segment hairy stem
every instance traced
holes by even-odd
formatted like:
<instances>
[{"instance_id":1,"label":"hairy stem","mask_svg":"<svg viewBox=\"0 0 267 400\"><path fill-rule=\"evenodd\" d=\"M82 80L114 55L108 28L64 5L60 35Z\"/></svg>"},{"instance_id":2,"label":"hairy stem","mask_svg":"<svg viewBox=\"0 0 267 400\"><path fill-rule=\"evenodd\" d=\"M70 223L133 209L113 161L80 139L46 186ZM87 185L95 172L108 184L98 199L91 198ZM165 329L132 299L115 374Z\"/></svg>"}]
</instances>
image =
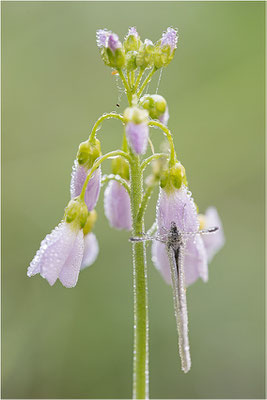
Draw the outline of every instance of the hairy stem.
<instances>
[{"instance_id":1,"label":"hairy stem","mask_svg":"<svg viewBox=\"0 0 267 400\"><path fill-rule=\"evenodd\" d=\"M132 102L132 96L131 91L129 86L121 69L118 69L118 72L123 84L125 88L128 101L130 106L131 106Z\"/></svg>"},{"instance_id":2,"label":"hairy stem","mask_svg":"<svg viewBox=\"0 0 267 400\"><path fill-rule=\"evenodd\" d=\"M137 223L143 220L144 216L147 206L152 194L154 187L154 185L149 185L151 186L148 186L144 194L139 210L137 216Z\"/></svg>"},{"instance_id":3,"label":"hairy stem","mask_svg":"<svg viewBox=\"0 0 267 400\"><path fill-rule=\"evenodd\" d=\"M176 160L176 155L173 140L172 135L169 129L163 124L161 122L152 120L153 121L150 121L148 125L152 127L156 127L161 129L165 134L169 142L170 148L170 156L169 165L172 166L174 165Z\"/></svg>"},{"instance_id":4,"label":"hairy stem","mask_svg":"<svg viewBox=\"0 0 267 400\"><path fill-rule=\"evenodd\" d=\"M144 170L152 161L162 158L168 158L168 155L164 153L156 153L152 155L143 161L141 165L141 170L144 171Z\"/></svg>"},{"instance_id":5,"label":"hairy stem","mask_svg":"<svg viewBox=\"0 0 267 400\"><path fill-rule=\"evenodd\" d=\"M110 118L117 119L118 119L124 122L124 119L122 115L115 113L108 113L104 114L96 121L94 125L91 133L88 139L92 141L95 137L97 130L102 122L106 119L112 119Z\"/></svg>"},{"instance_id":6,"label":"hairy stem","mask_svg":"<svg viewBox=\"0 0 267 400\"><path fill-rule=\"evenodd\" d=\"M148 358L149 353L148 340L148 300L147 277L147 271L145 249L144 243L140 242L133 242L132 246L133 254L133 274L134 280L133 284L134 290L134 331L133 374L133 399L147 399L149 395L149 381ZM130 166L131 186L131 206L133 226L132 233L133 236L140 236L144 226L143 218L137 219L140 205L142 201L143 181L139 156L132 155L132 162Z\"/></svg>"},{"instance_id":7,"label":"hairy stem","mask_svg":"<svg viewBox=\"0 0 267 400\"><path fill-rule=\"evenodd\" d=\"M139 97L141 96L143 91L148 83L149 83L152 78L152 77L157 70L155 67L154 67L144 81L139 90L137 94L138 98Z\"/></svg>"},{"instance_id":8,"label":"hairy stem","mask_svg":"<svg viewBox=\"0 0 267 400\"><path fill-rule=\"evenodd\" d=\"M101 164L101 163L107 159L115 157L120 156L124 157L130 164L131 162L131 157L126 153L122 151L118 150L107 153L96 159L92 167L89 171L85 180L80 196L81 199L84 200L85 193L87 185L94 172Z\"/></svg>"},{"instance_id":9,"label":"hairy stem","mask_svg":"<svg viewBox=\"0 0 267 400\"><path fill-rule=\"evenodd\" d=\"M130 195L130 188L128 184L125 179L123 179L120 175L110 174L108 175L104 175L101 180L101 185L103 185L108 182L112 180L116 181L122 185L125 188L129 195Z\"/></svg>"}]
</instances>

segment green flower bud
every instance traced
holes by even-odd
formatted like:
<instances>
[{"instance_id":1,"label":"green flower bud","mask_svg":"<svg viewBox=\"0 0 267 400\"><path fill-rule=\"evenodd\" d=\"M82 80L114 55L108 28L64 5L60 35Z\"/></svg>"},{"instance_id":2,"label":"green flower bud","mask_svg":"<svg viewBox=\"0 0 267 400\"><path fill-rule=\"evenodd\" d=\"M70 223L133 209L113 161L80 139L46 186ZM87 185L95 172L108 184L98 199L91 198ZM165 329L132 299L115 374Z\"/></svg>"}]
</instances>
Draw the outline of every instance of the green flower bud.
<instances>
[{"instance_id":1,"label":"green flower bud","mask_svg":"<svg viewBox=\"0 0 267 400\"><path fill-rule=\"evenodd\" d=\"M170 63L174 56L174 50L173 52L169 46L167 46L162 48L159 44L155 47L154 56L154 63L155 67L159 69L160 68L165 67Z\"/></svg>"},{"instance_id":2,"label":"green flower bud","mask_svg":"<svg viewBox=\"0 0 267 400\"><path fill-rule=\"evenodd\" d=\"M77 159L79 164L87 167L88 169L91 168L94 162L101 154L101 149L100 142L98 139L94 139L93 143L88 140L84 142L83 142L79 145L79 149L77 155Z\"/></svg>"},{"instance_id":3,"label":"green flower bud","mask_svg":"<svg viewBox=\"0 0 267 400\"><path fill-rule=\"evenodd\" d=\"M84 235L86 235L92 231L94 226L97 219L97 214L96 210L92 210L92 211L88 213L87 219L83 229Z\"/></svg>"},{"instance_id":4,"label":"green flower bud","mask_svg":"<svg viewBox=\"0 0 267 400\"><path fill-rule=\"evenodd\" d=\"M124 120L126 124L130 122L132 122L136 124L140 124L144 122L148 122L148 111L135 106L133 107L129 107L125 109L124 114Z\"/></svg>"},{"instance_id":5,"label":"green flower bud","mask_svg":"<svg viewBox=\"0 0 267 400\"><path fill-rule=\"evenodd\" d=\"M72 199L68 204L65 210L65 214L64 217L66 222L69 223L73 223L73 226L76 227L83 228L86 222L88 214L88 209L84 201L83 201L78 197L79 198Z\"/></svg>"},{"instance_id":6,"label":"green flower bud","mask_svg":"<svg viewBox=\"0 0 267 400\"><path fill-rule=\"evenodd\" d=\"M166 190L172 191L175 187L175 189L179 189L182 185L183 184L187 185L185 169L181 163L177 162L174 166L162 172L160 180L160 186Z\"/></svg>"},{"instance_id":7,"label":"green flower bud","mask_svg":"<svg viewBox=\"0 0 267 400\"><path fill-rule=\"evenodd\" d=\"M138 50L140 46L140 38L135 28L133 27L131 28L129 28L129 30L124 42L123 45L126 52L133 51L138 51Z\"/></svg>"},{"instance_id":8,"label":"green flower bud","mask_svg":"<svg viewBox=\"0 0 267 400\"><path fill-rule=\"evenodd\" d=\"M153 65L154 57L154 50L155 48L153 42L147 39L146 39L144 43L141 43L138 53L136 57L136 65L141 69L145 69L150 67Z\"/></svg>"},{"instance_id":9,"label":"green flower bud","mask_svg":"<svg viewBox=\"0 0 267 400\"><path fill-rule=\"evenodd\" d=\"M149 116L153 119L158 119L163 115L166 110L167 106L167 103L163 96L157 95L144 95L140 100L140 102L141 106L149 112Z\"/></svg>"},{"instance_id":10,"label":"green flower bud","mask_svg":"<svg viewBox=\"0 0 267 400\"><path fill-rule=\"evenodd\" d=\"M133 71L137 68L136 61L137 52L135 51L129 51L126 55L126 68L128 72Z\"/></svg>"},{"instance_id":11,"label":"green flower bud","mask_svg":"<svg viewBox=\"0 0 267 400\"><path fill-rule=\"evenodd\" d=\"M121 157L117 157L112 160L112 173L115 175L120 175L123 179L128 180L129 180L129 165L125 159Z\"/></svg>"}]
</instances>

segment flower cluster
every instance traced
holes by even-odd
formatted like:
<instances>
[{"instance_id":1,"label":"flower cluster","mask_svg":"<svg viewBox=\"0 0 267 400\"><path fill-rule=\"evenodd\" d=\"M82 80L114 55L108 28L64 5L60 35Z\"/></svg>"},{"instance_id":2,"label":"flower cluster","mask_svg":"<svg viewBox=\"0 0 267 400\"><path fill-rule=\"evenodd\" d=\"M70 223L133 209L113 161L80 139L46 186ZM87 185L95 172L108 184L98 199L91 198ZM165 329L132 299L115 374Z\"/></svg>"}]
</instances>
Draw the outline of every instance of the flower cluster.
<instances>
[{"instance_id":1,"label":"flower cluster","mask_svg":"<svg viewBox=\"0 0 267 400\"><path fill-rule=\"evenodd\" d=\"M80 271L94 262L98 254L98 243L96 237L92 231L97 217L95 209L98 201L101 187L107 184L104 194L104 211L111 227L128 231L132 231L134 280L135 309L134 398L147 398L148 372L148 344L146 248L141 242L148 239L143 233L145 222L144 216L154 190L159 187L159 192L155 222L149 231L153 240L152 247L152 261L167 283L172 283L179 340L179 349L182 362L182 368L186 373L190 368L191 362L189 350L188 323L185 286L191 285L199 278L206 282L208 278L208 264L224 243L222 224L215 208L208 208L205 215L200 214L189 189L185 169L177 157L172 134L168 127L169 117L169 107L164 97L158 94L142 94L156 72L170 63L174 56L178 39L177 30L169 27L155 44L149 38L142 41L136 29L131 27L122 43L117 34L105 29L97 30L97 44L104 64L113 69L112 75L118 75L123 83L129 104L122 115L114 112L102 115L95 123L86 141L80 143L72 171L70 186L70 201L65 210L64 218L59 224L43 241L28 269L28 276L39 274L53 286L58 278L64 286L70 288L76 285ZM100 141L98 135L102 122L111 118L118 120L123 124L122 147L102 155ZM150 137L150 128L157 128L164 136L168 146L164 145L162 152L155 153L154 147ZM112 160L110 175L101 175L101 164L108 159ZM178 238L174 244L163 239L169 236L175 227ZM152 165L151 174L143 179L145 168ZM145 158L150 149L152 154Z\"/></svg>"}]
</instances>

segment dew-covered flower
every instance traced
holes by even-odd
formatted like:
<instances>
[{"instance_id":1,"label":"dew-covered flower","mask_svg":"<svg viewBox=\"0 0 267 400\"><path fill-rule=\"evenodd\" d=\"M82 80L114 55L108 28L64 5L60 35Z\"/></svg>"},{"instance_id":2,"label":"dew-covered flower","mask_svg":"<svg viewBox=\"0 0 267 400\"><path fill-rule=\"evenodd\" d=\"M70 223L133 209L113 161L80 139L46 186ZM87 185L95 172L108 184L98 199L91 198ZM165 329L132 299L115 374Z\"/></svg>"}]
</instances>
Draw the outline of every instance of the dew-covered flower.
<instances>
[{"instance_id":1,"label":"dew-covered flower","mask_svg":"<svg viewBox=\"0 0 267 400\"><path fill-rule=\"evenodd\" d=\"M30 277L39 273L44 278L48 281L52 287L58 278L65 287L73 287L76 285L78 278L83 255L84 245L83 229L75 228L63 220L51 233L47 235L41 243L40 249L37 252L28 269L27 274Z\"/></svg>"},{"instance_id":2,"label":"dew-covered flower","mask_svg":"<svg viewBox=\"0 0 267 400\"><path fill-rule=\"evenodd\" d=\"M97 239L94 233L91 232L84 236L84 250L83 257L80 270L81 269L82 270L87 267L93 264L95 261L97 257L99 252L99 248Z\"/></svg>"},{"instance_id":3,"label":"dew-covered flower","mask_svg":"<svg viewBox=\"0 0 267 400\"><path fill-rule=\"evenodd\" d=\"M197 232L199 229L199 224L196 207L192 198L191 194L183 184L180 189L174 189L169 192L161 188L158 202L157 211L157 220L159 232L161 235L170 229L171 222L175 222L178 229L182 232ZM208 277L207 255L201 235L194 235L186 240L184 250L184 264L185 282L187 286L195 282L200 277L206 282ZM155 265L160 271L167 282L171 283L170 269L168 257L165 244L158 242L154 242L152 246L152 259Z\"/></svg>"},{"instance_id":4,"label":"dew-covered flower","mask_svg":"<svg viewBox=\"0 0 267 400\"><path fill-rule=\"evenodd\" d=\"M75 159L74 164L72 171L70 188L71 198L74 198L80 195L86 178L90 170L85 166L79 164ZM85 202L87 206L90 212L95 206L99 197L101 181L101 168L99 167L93 174L88 183L85 194Z\"/></svg>"},{"instance_id":5,"label":"dew-covered flower","mask_svg":"<svg viewBox=\"0 0 267 400\"><path fill-rule=\"evenodd\" d=\"M78 199L71 200L66 208L64 220L60 222L58 226L49 234L45 238L41 243L40 247L28 268L27 275L30 277L39 273L44 278L48 281L52 287L58 278L64 286L69 288L75 286L77 282L84 253L84 235L83 228L86 222L88 214L87 207L83 201Z\"/></svg>"},{"instance_id":6,"label":"dew-covered flower","mask_svg":"<svg viewBox=\"0 0 267 400\"><path fill-rule=\"evenodd\" d=\"M149 134L148 121L148 113L146 110L135 107L130 107L125 110L124 115L125 120L126 124L126 135L128 143L131 148L133 152L139 155L141 154L145 154L147 147Z\"/></svg>"},{"instance_id":7,"label":"dew-covered flower","mask_svg":"<svg viewBox=\"0 0 267 400\"><path fill-rule=\"evenodd\" d=\"M129 122L126 126L126 133L129 145L135 153L139 155L141 154L145 154L147 147L148 141L149 131L147 123L144 123L136 124L133 122Z\"/></svg>"},{"instance_id":8,"label":"dew-covered flower","mask_svg":"<svg viewBox=\"0 0 267 400\"><path fill-rule=\"evenodd\" d=\"M154 66L157 68L166 67L174 57L175 50L177 46L178 37L177 30L173 29L174 28L169 27L166 32L164 32L161 38L157 44L156 47L154 55Z\"/></svg>"},{"instance_id":9,"label":"dew-covered flower","mask_svg":"<svg viewBox=\"0 0 267 400\"><path fill-rule=\"evenodd\" d=\"M215 207L210 207L206 210L205 215L199 215L200 229L208 229L214 227L218 227L219 229L215 233L204 235L203 236L204 245L207 253L208 261L211 261L214 256L223 246L225 242L224 234L221 220Z\"/></svg>"},{"instance_id":10,"label":"dew-covered flower","mask_svg":"<svg viewBox=\"0 0 267 400\"><path fill-rule=\"evenodd\" d=\"M160 41L160 45L162 48L166 47L170 47L172 53L176 48L178 39L177 30L170 27L166 29L168 30L162 34L162 37Z\"/></svg>"},{"instance_id":11,"label":"dew-covered flower","mask_svg":"<svg viewBox=\"0 0 267 400\"><path fill-rule=\"evenodd\" d=\"M104 208L105 214L111 226L117 229L131 230L132 226L131 210L130 203L130 198L128 193L124 187L119 182L112 180L114 181L110 181L105 191L104 200Z\"/></svg>"},{"instance_id":12,"label":"dew-covered flower","mask_svg":"<svg viewBox=\"0 0 267 400\"><path fill-rule=\"evenodd\" d=\"M115 68L122 68L125 63L125 53L121 43L117 34L112 32L105 29L97 30L96 36L97 40L97 46L99 47L102 58L106 65Z\"/></svg>"}]
</instances>

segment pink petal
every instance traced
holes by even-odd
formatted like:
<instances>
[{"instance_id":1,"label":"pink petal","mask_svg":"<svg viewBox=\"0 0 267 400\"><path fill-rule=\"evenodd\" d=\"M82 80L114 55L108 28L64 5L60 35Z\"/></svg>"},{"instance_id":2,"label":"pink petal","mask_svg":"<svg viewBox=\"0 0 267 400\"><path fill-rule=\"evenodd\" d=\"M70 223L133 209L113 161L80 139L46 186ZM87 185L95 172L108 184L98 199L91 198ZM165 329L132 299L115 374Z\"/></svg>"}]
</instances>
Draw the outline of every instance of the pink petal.
<instances>
[{"instance_id":1,"label":"pink petal","mask_svg":"<svg viewBox=\"0 0 267 400\"><path fill-rule=\"evenodd\" d=\"M88 233L84 238L84 253L81 266L81 270L93 264L98 256L99 250L98 242L95 235L92 233Z\"/></svg>"},{"instance_id":2,"label":"pink petal","mask_svg":"<svg viewBox=\"0 0 267 400\"><path fill-rule=\"evenodd\" d=\"M219 230L214 233L207 235L203 235L203 239L205 248L207 252L208 257L208 261L211 261L214 256L223 246L225 242L225 239L221 220L215 207L211 207L206 210L205 217L206 220L205 227L203 228L207 229L215 226L219 227Z\"/></svg>"},{"instance_id":3,"label":"pink petal","mask_svg":"<svg viewBox=\"0 0 267 400\"><path fill-rule=\"evenodd\" d=\"M182 232L198 232L199 228L199 224L196 207L190 193L184 185L179 189L175 189L172 193L168 193L161 188L158 202L157 217L160 235L165 233L170 229L171 221L175 222L178 228ZM200 276L205 282L208 278L208 274L207 255L204 246L202 236L196 235L193 237L189 237L186 241L184 249L184 261L185 283L187 286L195 282ZM164 251L165 244L158 243L160 244L154 244L152 249L153 261L162 274L164 278L167 282L170 282L170 267L168 267L168 258L166 250Z\"/></svg>"},{"instance_id":4,"label":"pink petal","mask_svg":"<svg viewBox=\"0 0 267 400\"><path fill-rule=\"evenodd\" d=\"M147 147L148 142L149 130L147 123L144 122L139 124L136 124L132 122L129 122L126 126L126 132L127 138L129 145L136 154L145 154Z\"/></svg>"},{"instance_id":5,"label":"pink petal","mask_svg":"<svg viewBox=\"0 0 267 400\"><path fill-rule=\"evenodd\" d=\"M111 226L117 229L131 230L132 226L130 199L129 195L125 188L119 183L115 181L110 181L105 191L104 198L104 206L105 214Z\"/></svg>"},{"instance_id":6,"label":"pink petal","mask_svg":"<svg viewBox=\"0 0 267 400\"><path fill-rule=\"evenodd\" d=\"M163 277L167 284L171 284L171 273L169 261L165 244L162 243L158 241L153 241L152 246L152 260L155 266L161 273Z\"/></svg>"},{"instance_id":7,"label":"pink petal","mask_svg":"<svg viewBox=\"0 0 267 400\"><path fill-rule=\"evenodd\" d=\"M55 283L64 264L69 254L69 250L72 246L75 241L77 235L77 231L74 231L67 222L62 222L49 234L48 234L42 242L40 248L37 252L28 269L27 274L29 277L34 275L40 273L43 278L47 279L47 280L51 286Z\"/></svg>"},{"instance_id":8,"label":"pink petal","mask_svg":"<svg viewBox=\"0 0 267 400\"><path fill-rule=\"evenodd\" d=\"M84 241L83 230L79 230L74 243L69 252L68 258L66 260L60 272L59 277L60 281L65 287L70 288L75 286L77 282L80 270L82 260L83 256L84 246Z\"/></svg>"},{"instance_id":9,"label":"pink petal","mask_svg":"<svg viewBox=\"0 0 267 400\"><path fill-rule=\"evenodd\" d=\"M101 177L101 171L100 166L94 173L90 179L86 189L85 196L85 202L87 205L89 211L95 208L99 195L100 191ZM71 179L71 183L70 187L71 197L72 198L79 196L81 192L86 178L89 171L85 168L79 164L77 160L75 160L72 172Z\"/></svg>"}]
</instances>

